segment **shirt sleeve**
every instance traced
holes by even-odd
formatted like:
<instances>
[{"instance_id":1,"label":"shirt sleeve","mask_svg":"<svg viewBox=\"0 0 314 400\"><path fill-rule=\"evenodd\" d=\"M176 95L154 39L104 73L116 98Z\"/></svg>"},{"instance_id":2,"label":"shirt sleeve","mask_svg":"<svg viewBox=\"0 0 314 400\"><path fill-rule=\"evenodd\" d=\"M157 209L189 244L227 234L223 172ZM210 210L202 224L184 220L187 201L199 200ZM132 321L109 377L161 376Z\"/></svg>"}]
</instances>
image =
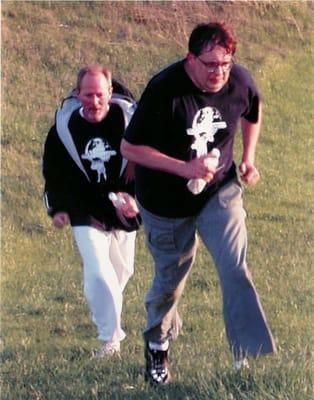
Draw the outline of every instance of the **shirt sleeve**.
<instances>
[{"instance_id":1,"label":"shirt sleeve","mask_svg":"<svg viewBox=\"0 0 314 400\"><path fill-rule=\"evenodd\" d=\"M260 106L261 98L259 91L250 73L246 69L242 67L239 71L239 75L241 80L245 91L246 101L246 107L244 111L241 116L248 121L252 123L256 123L259 118L259 110Z\"/></svg>"},{"instance_id":2,"label":"shirt sleeve","mask_svg":"<svg viewBox=\"0 0 314 400\"><path fill-rule=\"evenodd\" d=\"M249 89L248 107L244 114L242 116L243 118L252 123L257 123L257 122L259 118L259 113L260 97L258 93L252 93Z\"/></svg>"},{"instance_id":3,"label":"shirt sleeve","mask_svg":"<svg viewBox=\"0 0 314 400\"><path fill-rule=\"evenodd\" d=\"M167 102L167 96L164 90L160 86L153 84L149 84L145 90L140 100L136 110L124 134L124 139L133 144L150 146L158 149L163 142L163 138L166 134L167 119L168 112L165 110L169 110Z\"/></svg>"}]
</instances>

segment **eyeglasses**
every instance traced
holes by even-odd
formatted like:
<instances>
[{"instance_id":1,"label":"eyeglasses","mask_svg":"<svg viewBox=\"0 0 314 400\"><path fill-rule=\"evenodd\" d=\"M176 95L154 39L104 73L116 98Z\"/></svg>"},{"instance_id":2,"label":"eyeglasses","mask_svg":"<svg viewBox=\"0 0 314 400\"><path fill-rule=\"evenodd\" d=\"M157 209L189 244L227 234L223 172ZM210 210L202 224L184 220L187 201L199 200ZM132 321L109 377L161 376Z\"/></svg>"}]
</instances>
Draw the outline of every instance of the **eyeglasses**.
<instances>
[{"instance_id":1,"label":"eyeglasses","mask_svg":"<svg viewBox=\"0 0 314 400\"><path fill-rule=\"evenodd\" d=\"M212 73L216 72L220 67L222 69L223 73L229 72L231 69L233 65L233 60L219 64L219 63L210 62L208 63L204 62L201 58L197 57L196 57L207 70L208 73Z\"/></svg>"}]
</instances>

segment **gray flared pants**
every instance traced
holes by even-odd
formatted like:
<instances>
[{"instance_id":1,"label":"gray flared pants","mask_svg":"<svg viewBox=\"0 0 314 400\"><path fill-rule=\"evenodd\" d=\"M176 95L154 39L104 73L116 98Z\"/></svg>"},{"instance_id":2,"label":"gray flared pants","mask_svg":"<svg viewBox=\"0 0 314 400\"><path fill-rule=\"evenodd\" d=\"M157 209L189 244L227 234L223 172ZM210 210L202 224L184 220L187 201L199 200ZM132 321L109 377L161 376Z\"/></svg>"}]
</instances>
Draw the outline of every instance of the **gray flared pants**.
<instances>
[{"instance_id":1,"label":"gray flared pants","mask_svg":"<svg viewBox=\"0 0 314 400\"><path fill-rule=\"evenodd\" d=\"M148 246L155 262L155 275L151 286L146 296L145 303L147 314L147 323L144 333L145 340L160 343L176 338L181 326L181 322L177 310L177 305L182 293L190 270L194 262L197 246L197 234L200 236L213 259L219 276L223 299L223 311L226 333L234 357L251 356L255 357L259 355L275 351L275 345L256 291L246 264L247 240L247 234L245 222L246 213L243 207L241 187L237 180L233 180L222 187L208 202L199 214L193 217L183 218L165 218L154 215L140 206Z\"/></svg>"}]
</instances>

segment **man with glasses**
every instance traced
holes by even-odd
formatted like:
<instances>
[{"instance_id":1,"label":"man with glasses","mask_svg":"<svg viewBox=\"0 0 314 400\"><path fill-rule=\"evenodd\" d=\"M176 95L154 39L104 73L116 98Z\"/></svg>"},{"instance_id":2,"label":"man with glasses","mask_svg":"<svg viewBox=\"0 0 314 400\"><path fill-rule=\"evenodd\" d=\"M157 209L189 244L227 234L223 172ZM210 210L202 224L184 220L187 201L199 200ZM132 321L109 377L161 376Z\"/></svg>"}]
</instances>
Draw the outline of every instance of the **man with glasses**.
<instances>
[{"instance_id":1,"label":"man with glasses","mask_svg":"<svg viewBox=\"0 0 314 400\"><path fill-rule=\"evenodd\" d=\"M136 194L144 224L147 242L155 263L155 276L146 297L147 323L144 331L146 366L146 379L153 385L167 384L171 380L169 368L169 340L176 337L181 326L177 306L195 257L198 233L214 261L218 273L222 292L224 321L235 369L247 366L247 358L275 351L275 345L256 291L246 264L247 236L241 186L233 159L234 138L239 121L242 129L243 152L239 170L242 182L253 187L261 178L255 164L255 154L261 123L261 99L255 84L248 71L242 66L232 63L236 48L236 41L230 29L224 23L209 23L196 26L190 36L188 53L185 59L171 65L152 78L143 94L122 141L121 150L125 157L137 163L136 174Z\"/></svg>"}]
</instances>

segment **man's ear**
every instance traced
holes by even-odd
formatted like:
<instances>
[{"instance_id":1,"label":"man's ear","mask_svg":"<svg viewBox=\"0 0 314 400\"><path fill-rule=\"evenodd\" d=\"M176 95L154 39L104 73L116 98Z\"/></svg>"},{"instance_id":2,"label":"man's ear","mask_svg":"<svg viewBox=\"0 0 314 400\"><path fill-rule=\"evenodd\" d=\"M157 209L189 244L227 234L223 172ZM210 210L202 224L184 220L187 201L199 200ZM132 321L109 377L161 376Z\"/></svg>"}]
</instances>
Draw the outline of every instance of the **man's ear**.
<instances>
[{"instance_id":1,"label":"man's ear","mask_svg":"<svg viewBox=\"0 0 314 400\"><path fill-rule=\"evenodd\" d=\"M186 56L186 60L189 62L195 58L195 55L190 52L188 52Z\"/></svg>"},{"instance_id":2,"label":"man's ear","mask_svg":"<svg viewBox=\"0 0 314 400\"><path fill-rule=\"evenodd\" d=\"M80 92L81 91L77 88L75 89L74 90L74 94L77 96L79 96Z\"/></svg>"}]
</instances>

